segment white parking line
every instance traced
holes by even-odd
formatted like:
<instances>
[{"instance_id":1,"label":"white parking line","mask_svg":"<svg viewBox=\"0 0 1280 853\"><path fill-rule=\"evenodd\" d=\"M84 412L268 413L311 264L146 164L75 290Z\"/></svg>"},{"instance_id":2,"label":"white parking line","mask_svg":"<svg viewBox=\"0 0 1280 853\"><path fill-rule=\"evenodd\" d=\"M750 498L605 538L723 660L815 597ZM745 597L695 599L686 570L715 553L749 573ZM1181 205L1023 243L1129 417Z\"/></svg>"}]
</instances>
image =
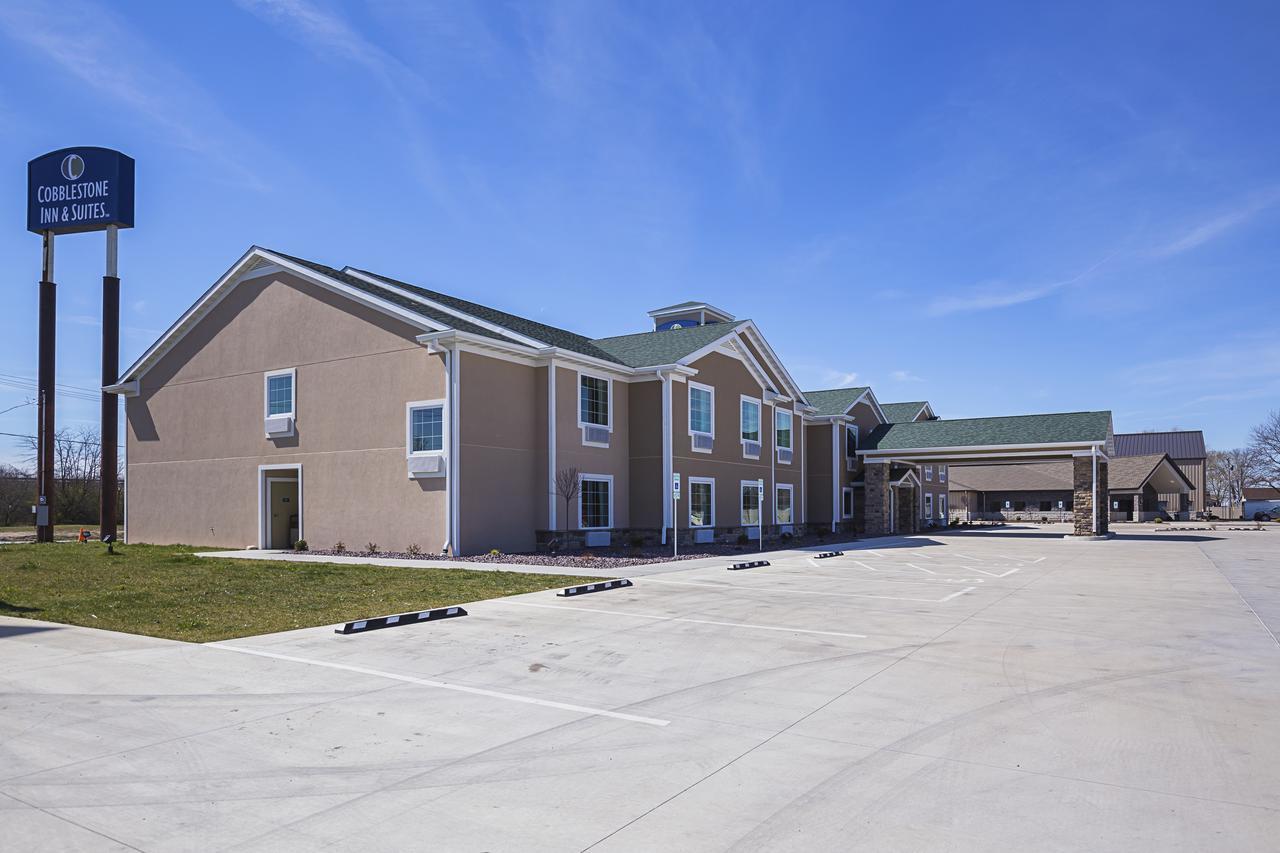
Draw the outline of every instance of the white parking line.
<instances>
[{"instance_id":1,"label":"white parking line","mask_svg":"<svg viewBox=\"0 0 1280 853\"><path fill-rule=\"evenodd\" d=\"M680 622L768 631L797 633L863 639L868 639L867 635L849 633L743 623L738 623L649 614L641 614L615 610L535 603L519 601L506 601L502 603L516 606L578 611L650 620Z\"/></svg>"},{"instance_id":2,"label":"white parking line","mask_svg":"<svg viewBox=\"0 0 1280 853\"><path fill-rule=\"evenodd\" d=\"M937 573L929 569L916 565L912 563L907 563L906 565L931 575L936 575Z\"/></svg>"},{"instance_id":3,"label":"white parking line","mask_svg":"<svg viewBox=\"0 0 1280 853\"><path fill-rule=\"evenodd\" d=\"M323 667L379 677L424 686L551 708L593 716L600 716L662 727L669 725L671 721L547 700L421 678L362 667L280 654L263 650L218 643L206 643L206 647L291 662Z\"/></svg>"}]
</instances>

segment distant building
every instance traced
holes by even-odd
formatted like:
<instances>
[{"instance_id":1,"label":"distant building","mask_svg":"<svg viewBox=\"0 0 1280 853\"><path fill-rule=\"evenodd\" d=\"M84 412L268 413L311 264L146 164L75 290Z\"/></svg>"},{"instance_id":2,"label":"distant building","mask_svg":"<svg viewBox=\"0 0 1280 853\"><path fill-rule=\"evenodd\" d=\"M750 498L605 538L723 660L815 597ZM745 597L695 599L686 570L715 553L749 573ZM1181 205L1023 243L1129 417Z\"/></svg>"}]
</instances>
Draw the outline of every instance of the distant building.
<instances>
[{"instance_id":1,"label":"distant building","mask_svg":"<svg viewBox=\"0 0 1280 853\"><path fill-rule=\"evenodd\" d=\"M1208 508L1205 472L1207 454L1203 433L1199 430L1115 434L1115 451L1117 457L1149 456L1159 454L1167 454L1194 487L1185 497L1177 492L1162 493L1158 497L1162 509L1175 519L1191 519Z\"/></svg>"},{"instance_id":2,"label":"distant building","mask_svg":"<svg viewBox=\"0 0 1280 853\"><path fill-rule=\"evenodd\" d=\"M1265 487L1251 487L1243 489L1243 519L1252 519L1254 514L1258 511L1272 513L1280 511L1280 489Z\"/></svg>"}]
</instances>

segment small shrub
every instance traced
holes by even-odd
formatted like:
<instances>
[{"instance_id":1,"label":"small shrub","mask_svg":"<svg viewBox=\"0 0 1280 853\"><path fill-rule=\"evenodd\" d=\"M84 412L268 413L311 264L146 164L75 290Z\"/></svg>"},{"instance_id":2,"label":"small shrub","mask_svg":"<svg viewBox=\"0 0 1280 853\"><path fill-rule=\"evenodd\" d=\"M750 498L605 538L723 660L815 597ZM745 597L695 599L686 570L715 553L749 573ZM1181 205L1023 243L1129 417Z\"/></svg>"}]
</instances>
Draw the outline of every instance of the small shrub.
<instances>
[{"instance_id":1,"label":"small shrub","mask_svg":"<svg viewBox=\"0 0 1280 853\"><path fill-rule=\"evenodd\" d=\"M405 550L406 554L411 557L420 557L423 551L417 543L410 543Z\"/></svg>"},{"instance_id":2,"label":"small shrub","mask_svg":"<svg viewBox=\"0 0 1280 853\"><path fill-rule=\"evenodd\" d=\"M1153 520L1154 523L1158 524L1162 524L1164 520L1161 516L1156 516Z\"/></svg>"},{"instance_id":3,"label":"small shrub","mask_svg":"<svg viewBox=\"0 0 1280 853\"><path fill-rule=\"evenodd\" d=\"M744 532L739 534L736 541L739 546L745 546L749 544L750 540L749 536Z\"/></svg>"},{"instance_id":4,"label":"small shrub","mask_svg":"<svg viewBox=\"0 0 1280 853\"><path fill-rule=\"evenodd\" d=\"M342 540L338 540L334 545L332 550L338 554L345 553L347 549L346 548L345 544Z\"/></svg>"},{"instance_id":5,"label":"small shrub","mask_svg":"<svg viewBox=\"0 0 1280 853\"><path fill-rule=\"evenodd\" d=\"M294 550L300 552L304 552L308 550L308 545L305 539L300 539L294 543Z\"/></svg>"},{"instance_id":6,"label":"small shrub","mask_svg":"<svg viewBox=\"0 0 1280 853\"><path fill-rule=\"evenodd\" d=\"M378 544L373 542L369 542L366 546L366 551L371 554L376 554L380 552Z\"/></svg>"},{"instance_id":7,"label":"small shrub","mask_svg":"<svg viewBox=\"0 0 1280 853\"><path fill-rule=\"evenodd\" d=\"M498 549L494 548L489 550L488 555L492 557L496 557L501 556L502 552Z\"/></svg>"},{"instance_id":8,"label":"small shrub","mask_svg":"<svg viewBox=\"0 0 1280 853\"><path fill-rule=\"evenodd\" d=\"M784 543L789 542L793 538L791 533L783 532L780 537L781 541Z\"/></svg>"},{"instance_id":9,"label":"small shrub","mask_svg":"<svg viewBox=\"0 0 1280 853\"><path fill-rule=\"evenodd\" d=\"M1041 523L1048 523L1049 520L1047 516L1043 516L1039 519Z\"/></svg>"},{"instance_id":10,"label":"small shrub","mask_svg":"<svg viewBox=\"0 0 1280 853\"><path fill-rule=\"evenodd\" d=\"M546 550L551 554L557 554L560 548L560 542L558 538L552 537L546 544Z\"/></svg>"},{"instance_id":11,"label":"small shrub","mask_svg":"<svg viewBox=\"0 0 1280 853\"><path fill-rule=\"evenodd\" d=\"M629 540L630 547L637 550L644 547L644 540L642 536L634 535Z\"/></svg>"}]
</instances>

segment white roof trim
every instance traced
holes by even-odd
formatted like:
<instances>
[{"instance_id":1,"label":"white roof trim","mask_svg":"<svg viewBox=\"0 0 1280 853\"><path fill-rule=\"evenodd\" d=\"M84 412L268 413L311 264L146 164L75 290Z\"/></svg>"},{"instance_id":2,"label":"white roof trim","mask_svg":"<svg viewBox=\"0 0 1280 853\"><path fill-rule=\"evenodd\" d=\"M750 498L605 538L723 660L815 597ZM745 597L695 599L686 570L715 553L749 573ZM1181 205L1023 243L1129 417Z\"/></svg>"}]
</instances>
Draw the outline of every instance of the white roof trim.
<instances>
[{"instance_id":1,"label":"white roof trim","mask_svg":"<svg viewBox=\"0 0 1280 853\"><path fill-rule=\"evenodd\" d=\"M647 316L654 318L661 316L672 315L703 311L714 313L730 322L736 319L733 315L708 303L702 302L692 302L694 303L678 306L674 305L656 309L647 312Z\"/></svg>"},{"instance_id":2,"label":"white roof trim","mask_svg":"<svg viewBox=\"0 0 1280 853\"><path fill-rule=\"evenodd\" d=\"M286 272L413 326L429 331L443 330L444 326L427 318L357 289L305 266L254 245L225 273L127 369L120 379L121 384L137 380L180 341L201 320L208 314L242 281L282 272ZM262 260L272 265L270 269L255 270L254 266Z\"/></svg>"},{"instance_id":3,"label":"white roof trim","mask_svg":"<svg viewBox=\"0 0 1280 853\"><path fill-rule=\"evenodd\" d=\"M756 344L769 364L770 369L793 399L806 406L810 403L804 396L803 392L785 367L780 359L752 320L747 320L740 323L734 330L738 335L743 335L749 332L753 338L752 343Z\"/></svg>"},{"instance_id":4,"label":"white roof trim","mask_svg":"<svg viewBox=\"0 0 1280 853\"><path fill-rule=\"evenodd\" d=\"M853 408L861 402L867 401L876 416L882 425L889 422L880 406L871 388L869 386L845 411L846 415L852 412Z\"/></svg>"},{"instance_id":5,"label":"white roof trim","mask_svg":"<svg viewBox=\"0 0 1280 853\"><path fill-rule=\"evenodd\" d=\"M496 323L482 319L473 315L414 293L383 277L362 272L348 265L341 270L346 274L394 292L410 300L502 335L517 343L527 346L540 348L548 346L547 342L522 335Z\"/></svg>"}]
</instances>

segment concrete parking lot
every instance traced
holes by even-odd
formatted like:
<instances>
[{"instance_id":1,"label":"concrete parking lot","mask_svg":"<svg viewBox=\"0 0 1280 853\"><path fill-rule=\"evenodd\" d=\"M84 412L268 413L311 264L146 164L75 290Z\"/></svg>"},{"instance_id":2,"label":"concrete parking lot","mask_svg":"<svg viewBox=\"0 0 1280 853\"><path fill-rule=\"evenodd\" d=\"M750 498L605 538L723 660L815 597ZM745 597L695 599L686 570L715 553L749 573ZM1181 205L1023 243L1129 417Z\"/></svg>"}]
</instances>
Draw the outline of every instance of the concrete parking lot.
<instances>
[{"instance_id":1,"label":"concrete parking lot","mask_svg":"<svg viewBox=\"0 0 1280 853\"><path fill-rule=\"evenodd\" d=\"M727 571L728 559L647 568L631 588L566 600L548 592L471 604L466 618L342 637L328 627L198 645L0 618L0 812L7 849L286 850L442 849L447 850L1275 850L1280 824L1280 545L1275 532L1131 533L1109 542L1068 542L1048 528L858 542L832 560L794 553L757 570Z\"/></svg>"}]
</instances>

